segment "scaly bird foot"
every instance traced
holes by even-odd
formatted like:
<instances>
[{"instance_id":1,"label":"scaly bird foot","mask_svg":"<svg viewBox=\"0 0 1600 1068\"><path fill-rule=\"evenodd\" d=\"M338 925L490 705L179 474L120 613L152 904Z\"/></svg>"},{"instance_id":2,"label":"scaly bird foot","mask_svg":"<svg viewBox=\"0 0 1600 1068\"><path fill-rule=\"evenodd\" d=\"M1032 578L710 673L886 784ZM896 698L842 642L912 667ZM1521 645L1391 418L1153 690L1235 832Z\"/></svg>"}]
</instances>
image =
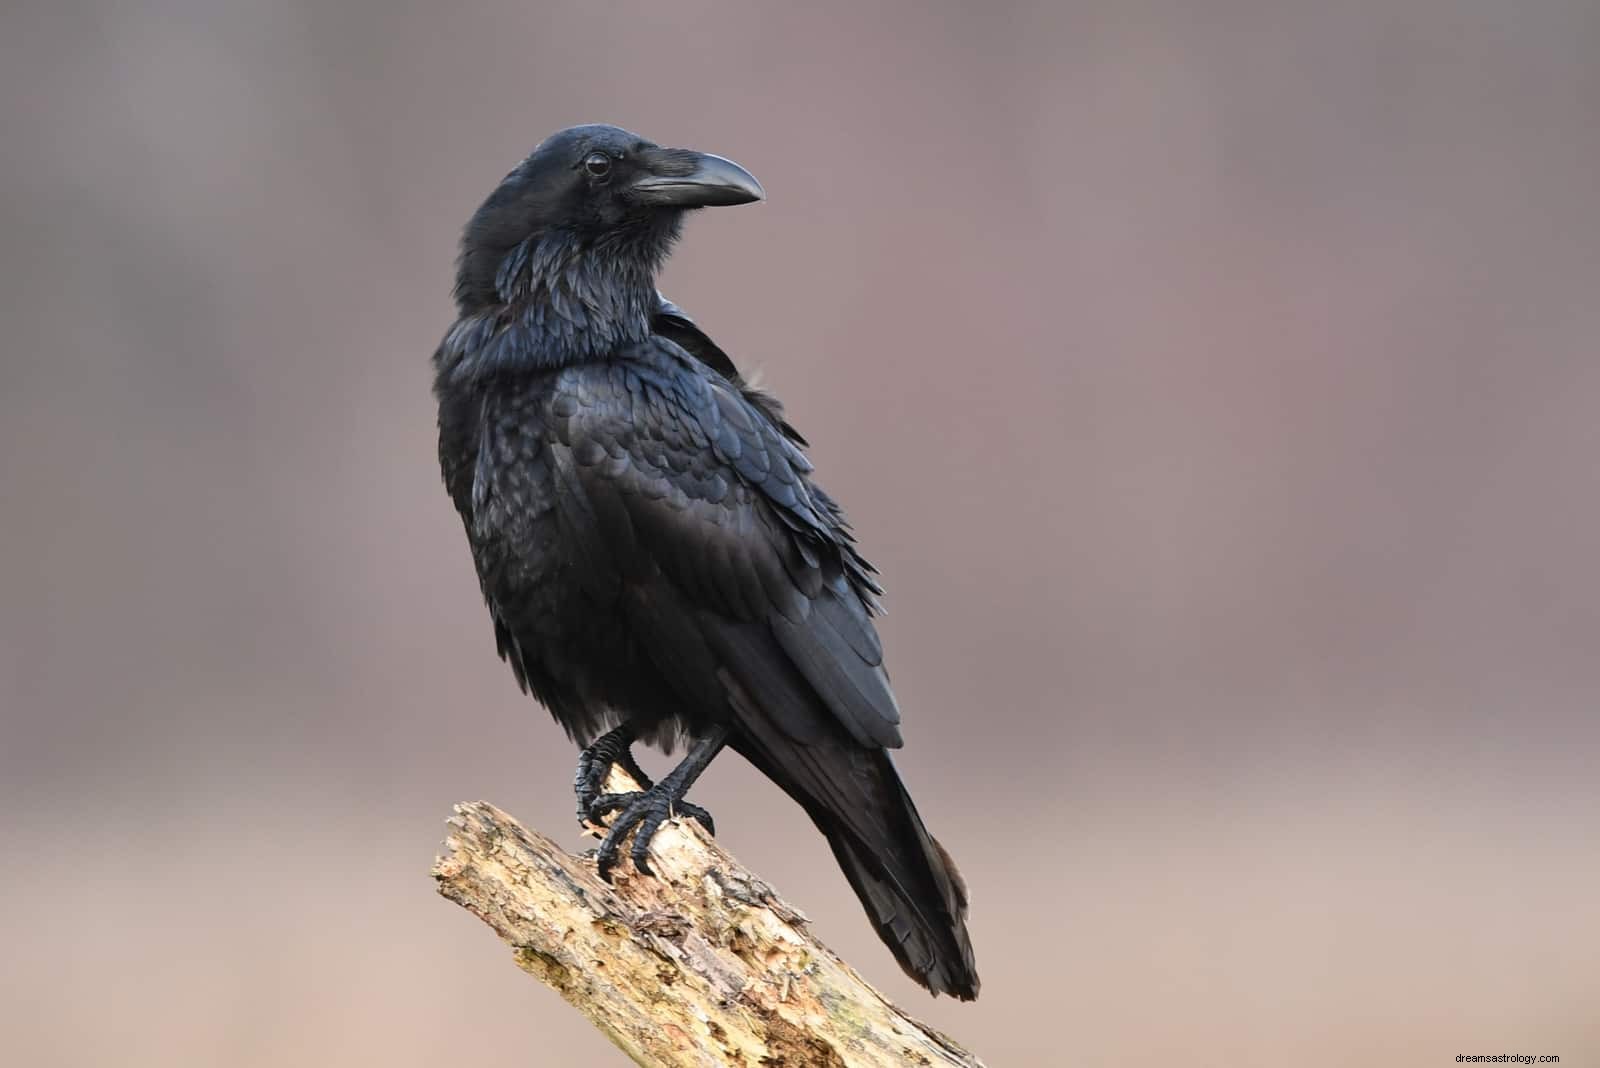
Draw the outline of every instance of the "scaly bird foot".
<instances>
[{"instance_id":1,"label":"scaly bird foot","mask_svg":"<svg viewBox=\"0 0 1600 1068\"><path fill-rule=\"evenodd\" d=\"M653 786L652 780L640 767L631 753L630 747L636 736L631 726L625 724L612 730L581 751L574 779L574 788L577 798L577 817L580 824L600 822L591 815L592 807L601 796L604 783L612 767L616 766L628 774L646 791Z\"/></svg>"},{"instance_id":2,"label":"scaly bird foot","mask_svg":"<svg viewBox=\"0 0 1600 1068\"><path fill-rule=\"evenodd\" d=\"M630 831L638 827L629 855L636 870L644 875L654 876L648 858L649 845L656 832L667 819L686 817L695 819L711 834L715 834L714 820L705 809L674 796L671 786L665 782L640 792L600 795L587 807L588 820L598 823L610 812L621 810L602 841L596 856L598 875L609 883L622 842Z\"/></svg>"}]
</instances>

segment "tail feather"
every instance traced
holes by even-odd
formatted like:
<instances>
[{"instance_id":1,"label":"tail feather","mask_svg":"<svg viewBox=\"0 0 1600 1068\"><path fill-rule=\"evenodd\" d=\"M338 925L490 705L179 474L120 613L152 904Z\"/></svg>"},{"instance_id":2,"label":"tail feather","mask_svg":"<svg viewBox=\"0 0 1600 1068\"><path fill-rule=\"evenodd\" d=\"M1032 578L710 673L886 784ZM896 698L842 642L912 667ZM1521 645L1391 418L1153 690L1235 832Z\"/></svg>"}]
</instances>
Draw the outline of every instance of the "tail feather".
<instances>
[{"instance_id":1,"label":"tail feather","mask_svg":"<svg viewBox=\"0 0 1600 1068\"><path fill-rule=\"evenodd\" d=\"M965 920L967 912L967 888L945 848L924 829L907 798L907 813L919 830L925 862L890 860L863 845L846 830L829 828L818 820L840 865L865 908L878 933L906 973L933 992L949 994L966 1001L977 997L980 984Z\"/></svg>"},{"instance_id":2,"label":"tail feather","mask_svg":"<svg viewBox=\"0 0 1600 1068\"><path fill-rule=\"evenodd\" d=\"M708 629L714 644L724 648L730 666L720 673L737 727L729 744L802 806L823 834L880 936L907 974L932 991L971 1001L978 995L979 983L966 922L968 893L955 863L926 829L897 773L888 751L861 737L827 707L767 633L720 624Z\"/></svg>"},{"instance_id":3,"label":"tail feather","mask_svg":"<svg viewBox=\"0 0 1600 1068\"><path fill-rule=\"evenodd\" d=\"M976 998L980 985L966 922L968 903L966 887L951 857L926 829L885 750L864 748L849 739L833 739L807 744L794 742L780 734L763 732L763 737L738 739L732 744L803 807L824 835L879 935L906 973L935 994L948 994L965 1001ZM781 756L762 743L777 743Z\"/></svg>"}]
</instances>

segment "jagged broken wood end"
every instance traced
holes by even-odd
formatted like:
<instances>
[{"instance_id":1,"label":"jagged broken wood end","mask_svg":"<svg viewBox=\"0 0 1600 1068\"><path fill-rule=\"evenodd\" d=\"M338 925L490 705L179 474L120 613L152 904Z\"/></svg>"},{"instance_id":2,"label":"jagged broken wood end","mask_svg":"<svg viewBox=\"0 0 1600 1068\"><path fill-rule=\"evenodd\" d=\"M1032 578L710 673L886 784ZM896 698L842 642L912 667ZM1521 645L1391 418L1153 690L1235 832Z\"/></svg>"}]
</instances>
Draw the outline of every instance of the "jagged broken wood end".
<instances>
[{"instance_id":1,"label":"jagged broken wood end","mask_svg":"<svg viewBox=\"0 0 1600 1068\"><path fill-rule=\"evenodd\" d=\"M659 1068L730 1066L777 1068L879 1068L915 1066L982 1066L979 1060L947 1037L905 1015L809 933L805 917L724 851L694 821L668 821L651 841L650 856L655 878L638 875L624 858L610 886L598 878L592 858L570 854L546 836L524 828L497 807L482 801L457 804L443 852L432 869L440 893L483 919L513 951L515 963L556 990L638 1064ZM637 787L615 770L605 789L617 793Z\"/></svg>"}]
</instances>

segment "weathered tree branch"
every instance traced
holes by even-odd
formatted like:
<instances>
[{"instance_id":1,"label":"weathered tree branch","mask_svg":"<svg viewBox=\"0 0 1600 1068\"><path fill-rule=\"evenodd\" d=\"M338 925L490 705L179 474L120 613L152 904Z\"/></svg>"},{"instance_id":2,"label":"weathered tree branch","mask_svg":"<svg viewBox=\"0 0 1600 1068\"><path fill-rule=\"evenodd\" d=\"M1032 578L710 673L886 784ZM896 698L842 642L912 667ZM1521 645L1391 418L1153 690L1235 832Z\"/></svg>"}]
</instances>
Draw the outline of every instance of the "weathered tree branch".
<instances>
[{"instance_id":1,"label":"weathered tree branch","mask_svg":"<svg viewBox=\"0 0 1600 1068\"><path fill-rule=\"evenodd\" d=\"M478 915L513 949L516 962L578 1008L635 1062L654 1068L704 1068L737 1065L747 1068L887 1068L895 1065L982 1067L975 1057L941 1034L903 1014L808 932L805 918L689 821L669 821L652 841L650 855L656 878L640 877L624 860L611 887L597 877L592 859L569 854L545 836L525 829L491 804L475 802L457 805L444 851L433 869L440 893ZM614 770L607 791L636 788Z\"/></svg>"}]
</instances>

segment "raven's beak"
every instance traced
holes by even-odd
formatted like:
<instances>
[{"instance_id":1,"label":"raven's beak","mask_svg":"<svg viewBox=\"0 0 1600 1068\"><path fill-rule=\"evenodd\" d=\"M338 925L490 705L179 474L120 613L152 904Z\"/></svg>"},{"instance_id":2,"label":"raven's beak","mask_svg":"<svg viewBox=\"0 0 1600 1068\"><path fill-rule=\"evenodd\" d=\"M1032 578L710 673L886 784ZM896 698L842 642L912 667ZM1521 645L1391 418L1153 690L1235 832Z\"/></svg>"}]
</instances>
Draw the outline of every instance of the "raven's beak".
<instances>
[{"instance_id":1,"label":"raven's beak","mask_svg":"<svg viewBox=\"0 0 1600 1068\"><path fill-rule=\"evenodd\" d=\"M719 156L679 149L656 150L648 162L646 172L632 182L632 198L646 204L686 209L699 207L737 205L765 199L764 191L755 177L736 163Z\"/></svg>"}]
</instances>

